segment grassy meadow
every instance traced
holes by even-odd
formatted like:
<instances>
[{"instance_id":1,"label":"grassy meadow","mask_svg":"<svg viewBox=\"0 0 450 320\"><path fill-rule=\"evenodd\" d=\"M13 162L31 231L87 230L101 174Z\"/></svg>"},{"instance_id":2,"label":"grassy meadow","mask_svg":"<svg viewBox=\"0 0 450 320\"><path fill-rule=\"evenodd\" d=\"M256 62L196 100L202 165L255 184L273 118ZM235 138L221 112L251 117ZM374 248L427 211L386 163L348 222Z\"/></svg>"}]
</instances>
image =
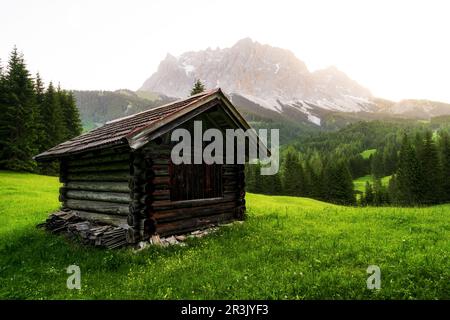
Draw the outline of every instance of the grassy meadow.
<instances>
[{"instance_id":1,"label":"grassy meadow","mask_svg":"<svg viewBox=\"0 0 450 320\"><path fill-rule=\"evenodd\" d=\"M374 180L372 175L367 175L353 180L354 185L354 189L358 191L365 192L366 181L372 184L373 186L374 181L372 180ZM381 177L381 181L382 185L387 187L391 178L391 176L386 176L382 178Z\"/></svg>"},{"instance_id":2,"label":"grassy meadow","mask_svg":"<svg viewBox=\"0 0 450 320\"><path fill-rule=\"evenodd\" d=\"M203 238L188 240L186 246L175 246L166 248L152 247L137 252L130 248L110 251L85 246L60 236L55 236L34 227L46 218L48 214L58 208L57 194L59 185L57 178L2 171L0 178L0 299L450 299L450 204L426 208L360 208L344 207L304 198L266 196L247 194L248 220L244 223L222 228L216 233ZM73 263L81 267L81 290L69 290L66 286L66 268ZM366 286L368 265L378 265L381 269L381 290L369 290Z\"/></svg>"}]
</instances>

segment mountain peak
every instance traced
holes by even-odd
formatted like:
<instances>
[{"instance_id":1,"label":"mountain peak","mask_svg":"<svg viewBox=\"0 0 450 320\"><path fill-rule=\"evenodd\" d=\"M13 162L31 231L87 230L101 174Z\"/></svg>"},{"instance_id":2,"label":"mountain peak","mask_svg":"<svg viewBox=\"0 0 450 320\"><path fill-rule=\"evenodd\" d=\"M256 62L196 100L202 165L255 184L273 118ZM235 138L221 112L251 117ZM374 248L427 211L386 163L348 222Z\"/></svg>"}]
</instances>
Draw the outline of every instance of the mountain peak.
<instances>
[{"instance_id":1,"label":"mountain peak","mask_svg":"<svg viewBox=\"0 0 450 320\"><path fill-rule=\"evenodd\" d=\"M256 44L257 42L252 40L250 37L246 37L246 38L241 39L236 42L233 46L233 47L250 46Z\"/></svg>"},{"instance_id":2,"label":"mountain peak","mask_svg":"<svg viewBox=\"0 0 450 320\"><path fill-rule=\"evenodd\" d=\"M145 82L140 90L162 93L167 96L178 98L188 96L195 79L201 79L207 88L215 88L220 86L225 92L231 95L238 95L267 109L280 113L290 108L296 108L298 112L308 114L308 119L314 117L311 107L329 110L350 111L352 112L366 110L371 107L368 100L371 96L369 91L361 86L335 67L331 67L310 73L304 62L297 58L291 51L259 43L248 37L238 41L230 48L186 52L177 58L169 55L161 63L157 71Z\"/></svg>"}]
</instances>

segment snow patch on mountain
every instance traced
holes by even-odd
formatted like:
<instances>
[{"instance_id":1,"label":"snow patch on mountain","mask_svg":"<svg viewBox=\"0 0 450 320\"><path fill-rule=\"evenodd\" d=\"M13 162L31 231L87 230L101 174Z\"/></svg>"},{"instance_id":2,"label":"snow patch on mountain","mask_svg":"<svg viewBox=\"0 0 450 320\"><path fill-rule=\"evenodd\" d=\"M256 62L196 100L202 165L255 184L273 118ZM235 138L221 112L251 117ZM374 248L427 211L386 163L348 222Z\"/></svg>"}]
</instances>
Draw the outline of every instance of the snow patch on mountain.
<instances>
[{"instance_id":1,"label":"snow patch on mountain","mask_svg":"<svg viewBox=\"0 0 450 320\"><path fill-rule=\"evenodd\" d=\"M255 96L244 94L240 94L240 95L249 100L267 109L280 113L283 112L282 107L276 98L271 98L263 99Z\"/></svg>"},{"instance_id":2,"label":"snow patch on mountain","mask_svg":"<svg viewBox=\"0 0 450 320\"><path fill-rule=\"evenodd\" d=\"M182 67L185 71L185 72L188 77L190 73L194 72L195 68L194 66L189 64L184 63L183 62Z\"/></svg>"},{"instance_id":3,"label":"snow patch on mountain","mask_svg":"<svg viewBox=\"0 0 450 320\"><path fill-rule=\"evenodd\" d=\"M276 66L276 68L274 72L276 74L279 72L280 68L280 64L278 63L274 65Z\"/></svg>"}]
</instances>

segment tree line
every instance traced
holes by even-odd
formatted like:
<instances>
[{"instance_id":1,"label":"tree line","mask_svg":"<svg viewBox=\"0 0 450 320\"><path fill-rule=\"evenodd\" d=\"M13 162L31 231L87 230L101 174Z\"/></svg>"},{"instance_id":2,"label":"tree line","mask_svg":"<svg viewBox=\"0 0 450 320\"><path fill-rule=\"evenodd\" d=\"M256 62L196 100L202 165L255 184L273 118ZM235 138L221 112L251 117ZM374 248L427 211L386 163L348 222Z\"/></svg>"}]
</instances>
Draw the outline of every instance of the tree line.
<instances>
[{"instance_id":1,"label":"tree line","mask_svg":"<svg viewBox=\"0 0 450 320\"><path fill-rule=\"evenodd\" d=\"M401 206L428 205L450 201L450 158L448 125L437 127L432 123L427 125L407 121L389 124L378 122L353 124L337 132L327 133L320 133L307 139L303 138L301 145L295 143L283 149L281 153L281 171L275 176L260 176L260 164L246 166L246 184L248 192L308 197L335 203L349 205L397 205ZM372 176L372 182L367 182L365 192L354 191L353 179L368 175ZM368 157L363 157L361 152L368 148L376 151Z\"/></svg>"},{"instance_id":2,"label":"tree line","mask_svg":"<svg viewBox=\"0 0 450 320\"><path fill-rule=\"evenodd\" d=\"M390 179L387 187L382 185L379 178L376 178L373 184L367 183L363 200L363 204L370 205L393 205L408 206L429 205L441 203L450 202L450 138L448 132L442 131L437 134L433 134L430 130L423 133L417 133L413 138L405 134L402 141L398 155L397 167Z\"/></svg>"},{"instance_id":3,"label":"tree line","mask_svg":"<svg viewBox=\"0 0 450 320\"><path fill-rule=\"evenodd\" d=\"M342 160L334 161L317 157L307 160L302 158L301 154L293 148L289 147L282 153L280 170L277 174L264 176L260 175L261 163L246 165L246 189L250 192L274 195L282 195L308 197L334 203L346 205L355 205L356 201L352 177L347 162Z\"/></svg>"},{"instance_id":4,"label":"tree line","mask_svg":"<svg viewBox=\"0 0 450 320\"><path fill-rule=\"evenodd\" d=\"M54 173L57 165L53 163L37 165L31 157L82 133L82 129L80 118L75 99L72 92L54 86L51 81L46 88L39 74L33 78L28 70L22 53L18 52L15 47L10 54L9 59L4 69L0 60L0 169L48 173Z\"/></svg>"}]
</instances>

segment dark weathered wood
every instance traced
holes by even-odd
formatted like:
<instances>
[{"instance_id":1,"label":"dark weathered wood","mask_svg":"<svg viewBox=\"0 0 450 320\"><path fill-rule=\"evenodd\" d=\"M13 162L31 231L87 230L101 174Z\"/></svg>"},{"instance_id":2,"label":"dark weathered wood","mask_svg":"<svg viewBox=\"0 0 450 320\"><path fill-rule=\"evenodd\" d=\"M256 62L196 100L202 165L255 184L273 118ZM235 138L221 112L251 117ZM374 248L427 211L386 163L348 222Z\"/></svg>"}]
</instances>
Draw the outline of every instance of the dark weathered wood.
<instances>
[{"instance_id":1,"label":"dark weathered wood","mask_svg":"<svg viewBox=\"0 0 450 320\"><path fill-rule=\"evenodd\" d=\"M59 162L59 181L62 183L68 182L67 181L68 167L67 162L66 160L62 159Z\"/></svg>"},{"instance_id":2,"label":"dark weathered wood","mask_svg":"<svg viewBox=\"0 0 450 320\"><path fill-rule=\"evenodd\" d=\"M66 183L66 188L70 190L82 190L99 191L122 192L128 193L130 190L127 182L97 182L75 181L70 181Z\"/></svg>"},{"instance_id":3,"label":"dark weathered wood","mask_svg":"<svg viewBox=\"0 0 450 320\"><path fill-rule=\"evenodd\" d=\"M161 194L159 195L154 193L149 195L151 200L154 201L170 200L170 194L169 190L164 190L168 192L165 194Z\"/></svg>"},{"instance_id":4,"label":"dark weathered wood","mask_svg":"<svg viewBox=\"0 0 450 320\"><path fill-rule=\"evenodd\" d=\"M118 181L127 181L127 183L130 176L130 175L128 171L119 171L115 172L108 172L86 173L76 173L68 174L68 181L113 181L111 182Z\"/></svg>"},{"instance_id":5,"label":"dark weathered wood","mask_svg":"<svg viewBox=\"0 0 450 320\"><path fill-rule=\"evenodd\" d=\"M70 159L68 161L68 165L72 167L76 166L80 166L95 165L106 163L120 162L129 161L130 157L130 156L129 152L121 151L116 151L116 152L109 154L101 156L92 156L82 158Z\"/></svg>"},{"instance_id":6,"label":"dark weathered wood","mask_svg":"<svg viewBox=\"0 0 450 320\"><path fill-rule=\"evenodd\" d=\"M170 195L170 190L166 189L156 189L158 190L154 190L151 194L153 197L160 196L166 196Z\"/></svg>"},{"instance_id":7,"label":"dark weathered wood","mask_svg":"<svg viewBox=\"0 0 450 320\"><path fill-rule=\"evenodd\" d=\"M155 211L158 210L168 210L178 208L200 207L209 205L214 204L218 204L228 202L234 200L234 195L230 195L226 197L211 198L203 199L188 200L176 201L155 201L152 203L152 207Z\"/></svg>"},{"instance_id":8,"label":"dark weathered wood","mask_svg":"<svg viewBox=\"0 0 450 320\"><path fill-rule=\"evenodd\" d=\"M164 176L162 177L157 177L153 178L151 182L155 185L169 185L170 183L170 177L168 176Z\"/></svg>"},{"instance_id":9,"label":"dark weathered wood","mask_svg":"<svg viewBox=\"0 0 450 320\"><path fill-rule=\"evenodd\" d=\"M157 169L153 168L152 170L154 174L154 176L168 176L169 174L169 170L167 167L163 169Z\"/></svg>"},{"instance_id":10,"label":"dark weathered wood","mask_svg":"<svg viewBox=\"0 0 450 320\"><path fill-rule=\"evenodd\" d=\"M235 185L225 185L224 188L224 194L229 193L235 192L239 192L239 188L238 188L237 184L233 184Z\"/></svg>"},{"instance_id":11,"label":"dark weathered wood","mask_svg":"<svg viewBox=\"0 0 450 320\"><path fill-rule=\"evenodd\" d=\"M68 173L91 172L114 171L129 171L130 169L130 163L128 162L117 162L113 163L107 163L94 165L84 166L76 166L68 167Z\"/></svg>"},{"instance_id":12,"label":"dark weathered wood","mask_svg":"<svg viewBox=\"0 0 450 320\"><path fill-rule=\"evenodd\" d=\"M125 193L105 192L84 191L74 190L69 190L66 194L66 198L71 199L87 200L102 201L118 203L123 203L127 204L130 202L130 198L129 194Z\"/></svg>"},{"instance_id":13,"label":"dark weathered wood","mask_svg":"<svg viewBox=\"0 0 450 320\"><path fill-rule=\"evenodd\" d=\"M127 221L126 217L124 217L116 215L104 214L93 212L84 211L78 210L72 210L76 215L85 220L86 220L105 223L117 226L124 227L127 225Z\"/></svg>"},{"instance_id":14,"label":"dark weathered wood","mask_svg":"<svg viewBox=\"0 0 450 320\"><path fill-rule=\"evenodd\" d=\"M75 210L90 211L108 214L125 215L129 214L129 205L123 204L105 202L85 200L81 200L67 199L64 204L67 208Z\"/></svg>"},{"instance_id":15,"label":"dark weathered wood","mask_svg":"<svg viewBox=\"0 0 450 320\"><path fill-rule=\"evenodd\" d=\"M169 163L170 157L153 157L150 155L145 156L148 157L145 159L148 159L148 165L168 165Z\"/></svg>"},{"instance_id":16,"label":"dark weathered wood","mask_svg":"<svg viewBox=\"0 0 450 320\"><path fill-rule=\"evenodd\" d=\"M188 230L193 230L201 228L213 224L224 223L233 220L234 216L234 212L229 212L216 215L195 218L165 223L161 224L157 223L156 226L156 232L160 235L165 235L176 234L184 232Z\"/></svg>"},{"instance_id":17,"label":"dark weathered wood","mask_svg":"<svg viewBox=\"0 0 450 320\"><path fill-rule=\"evenodd\" d=\"M164 211L157 211L153 214L153 218L159 223L193 218L196 217L219 214L232 211L237 206L235 200L230 202L222 203L201 207L185 208L168 210Z\"/></svg>"}]
</instances>

